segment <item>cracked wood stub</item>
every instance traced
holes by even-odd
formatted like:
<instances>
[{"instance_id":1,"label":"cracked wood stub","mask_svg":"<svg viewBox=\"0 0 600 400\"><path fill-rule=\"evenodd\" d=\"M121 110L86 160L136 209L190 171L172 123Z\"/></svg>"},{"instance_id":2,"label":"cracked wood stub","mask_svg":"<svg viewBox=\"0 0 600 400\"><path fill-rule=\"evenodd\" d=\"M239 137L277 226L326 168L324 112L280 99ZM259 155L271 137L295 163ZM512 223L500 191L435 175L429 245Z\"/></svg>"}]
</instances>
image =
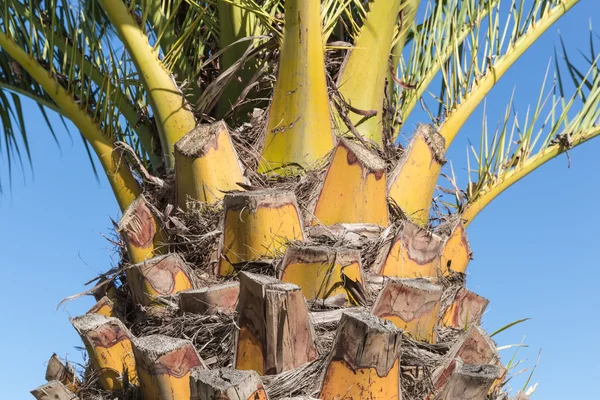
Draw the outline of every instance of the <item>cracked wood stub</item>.
<instances>
[{"instance_id":1,"label":"cracked wood stub","mask_svg":"<svg viewBox=\"0 0 600 400\"><path fill-rule=\"evenodd\" d=\"M137 385L138 381L132 347L132 340L133 336L120 320L93 313L71 319L72 324L79 334L87 350L93 368L99 372L99 382L101 387L106 390L121 390L123 386L123 380L127 379L130 384Z\"/></svg>"},{"instance_id":2,"label":"cracked wood stub","mask_svg":"<svg viewBox=\"0 0 600 400\"><path fill-rule=\"evenodd\" d=\"M468 330L465 335L456 342L449 351L447 355L448 361L436 369L432 375L432 381L437 392L440 392L448 383L449 378L461 365L461 363L468 364L492 365L498 368L498 375L491 387L492 389L501 384L506 373L506 369L501 362L494 342L480 326L472 325Z\"/></svg>"},{"instance_id":3,"label":"cracked wood stub","mask_svg":"<svg viewBox=\"0 0 600 400\"><path fill-rule=\"evenodd\" d=\"M440 260L442 245L442 241L440 237L410 222L405 222L394 232L390 232L380 249L376 260L373 265L372 270L375 274L399 278L417 278L424 277L436 279L440 264Z\"/></svg>"},{"instance_id":4,"label":"cracked wood stub","mask_svg":"<svg viewBox=\"0 0 600 400\"><path fill-rule=\"evenodd\" d=\"M228 368L224 368L216 370L206 370L194 368L191 373L190 383L191 387L191 400L268 400L261 378L255 371L245 371Z\"/></svg>"},{"instance_id":5,"label":"cracked wood stub","mask_svg":"<svg viewBox=\"0 0 600 400\"><path fill-rule=\"evenodd\" d=\"M201 124L179 140L174 147L177 194L177 204L181 209L186 210L188 201L193 200L210 203L216 202L222 199L226 192L241 189L236 183L247 183L246 179L243 174L243 169L230 137L229 131L224 121L219 121L212 124Z\"/></svg>"},{"instance_id":6,"label":"cracked wood stub","mask_svg":"<svg viewBox=\"0 0 600 400\"><path fill-rule=\"evenodd\" d=\"M469 325L479 325L484 312L490 301L470 291L463 287L459 289L450 305L446 309L443 313L440 319L440 326L462 329L466 329Z\"/></svg>"},{"instance_id":7,"label":"cracked wood stub","mask_svg":"<svg viewBox=\"0 0 600 400\"><path fill-rule=\"evenodd\" d=\"M284 257L279 275L281 280L285 283L292 283L301 287L303 295L307 300L324 299L340 295L344 296L348 302L355 304L363 304L365 296L362 286L363 282L360 255L358 250L325 246L311 246L293 245L288 248Z\"/></svg>"},{"instance_id":8,"label":"cracked wood stub","mask_svg":"<svg viewBox=\"0 0 600 400\"><path fill-rule=\"evenodd\" d=\"M240 288L239 282L235 281L196 289L191 289L183 291L179 293L179 307L181 312L185 312L206 315L210 315L219 313L232 314L235 310L238 300Z\"/></svg>"},{"instance_id":9,"label":"cracked wood stub","mask_svg":"<svg viewBox=\"0 0 600 400\"><path fill-rule=\"evenodd\" d=\"M425 279L389 279L377 298L372 310L374 315L392 322L399 328L416 340L435 344L435 328L437 324L442 292L442 287L431 283Z\"/></svg>"},{"instance_id":10,"label":"cracked wood stub","mask_svg":"<svg viewBox=\"0 0 600 400\"><path fill-rule=\"evenodd\" d=\"M314 207L314 218L311 225L323 224L327 226L342 223L362 223L388 226L388 210L386 196L386 166L384 161L376 154L361 144L347 139L340 138Z\"/></svg>"},{"instance_id":11,"label":"cracked wood stub","mask_svg":"<svg viewBox=\"0 0 600 400\"><path fill-rule=\"evenodd\" d=\"M218 271L218 276L225 276L233 274L237 267L241 267L250 262L274 258L284 251L289 241L304 240L304 234L301 222L301 218L295 195L291 192L276 190L262 190L228 194L224 197L224 214L223 233L221 241Z\"/></svg>"},{"instance_id":12,"label":"cracked wood stub","mask_svg":"<svg viewBox=\"0 0 600 400\"><path fill-rule=\"evenodd\" d=\"M38 400L75 400L79 398L64 385L60 382L56 380L53 380L43 385L42 385L31 391L31 394Z\"/></svg>"},{"instance_id":13,"label":"cracked wood stub","mask_svg":"<svg viewBox=\"0 0 600 400\"><path fill-rule=\"evenodd\" d=\"M139 279L135 286L140 288L142 297L137 299L138 303L147 306L155 303L155 299L160 296L169 296L184 290L194 288L189 270L183 259L175 253L172 253L167 255L155 257L137 264L132 267L137 272L133 275Z\"/></svg>"},{"instance_id":14,"label":"cracked wood stub","mask_svg":"<svg viewBox=\"0 0 600 400\"><path fill-rule=\"evenodd\" d=\"M151 335L146 337L136 339L133 346L142 393L145 400L177 400L190 398L190 370L195 367L204 367L203 363L192 344L189 340L179 339L161 335Z\"/></svg>"},{"instance_id":15,"label":"cracked wood stub","mask_svg":"<svg viewBox=\"0 0 600 400\"><path fill-rule=\"evenodd\" d=\"M456 368L441 391L434 397L430 397L430 399L443 400L454 400L458 399L465 400L486 400L488 397L488 393L495 381L499 378L502 373L499 367L492 365L468 364L463 364L460 360L456 360Z\"/></svg>"},{"instance_id":16,"label":"cracked wood stub","mask_svg":"<svg viewBox=\"0 0 600 400\"><path fill-rule=\"evenodd\" d=\"M317 355L314 339L314 333L305 300L299 287L292 284L285 284L274 278L256 274L243 272L239 274L240 284L240 294L237 311L238 315L237 325L240 330L236 332L234 365L236 369L245 370L253 370L262 375L270 375L293 369L316 359Z\"/></svg>"},{"instance_id":17,"label":"cracked wood stub","mask_svg":"<svg viewBox=\"0 0 600 400\"><path fill-rule=\"evenodd\" d=\"M364 311L362 312L347 312L343 314L338 327L335 339L323 378L319 398L323 400L352 399L397 400L402 399L401 392L399 368L402 332L390 323Z\"/></svg>"},{"instance_id":18,"label":"cracked wood stub","mask_svg":"<svg viewBox=\"0 0 600 400\"><path fill-rule=\"evenodd\" d=\"M73 392L77 391L81 384L75 370L69 362L63 363L57 355L53 353L48 362L45 375L45 379L49 382L54 381L58 381L64 385L69 390Z\"/></svg>"}]
</instances>

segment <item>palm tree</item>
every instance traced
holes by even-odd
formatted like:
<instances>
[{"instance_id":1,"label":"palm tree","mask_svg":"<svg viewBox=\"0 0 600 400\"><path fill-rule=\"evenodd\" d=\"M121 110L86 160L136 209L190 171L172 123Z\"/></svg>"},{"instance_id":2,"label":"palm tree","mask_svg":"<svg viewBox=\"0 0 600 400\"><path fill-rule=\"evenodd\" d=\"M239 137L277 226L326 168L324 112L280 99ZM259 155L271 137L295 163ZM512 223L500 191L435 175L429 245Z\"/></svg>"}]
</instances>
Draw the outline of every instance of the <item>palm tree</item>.
<instances>
[{"instance_id":1,"label":"palm tree","mask_svg":"<svg viewBox=\"0 0 600 400\"><path fill-rule=\"evenodd\" d=\"M91 363L80 376L55 356L48 362L47 383L32 392L37 399L111 398L178 399L319 397L324 399L349 398L501 398L508 367L500 362L493 340L478 324L488 300L465 289L465 272L471 256L465 229L482 210L504 190L551 159L600 134L600 76L592 36L584 70L575 66L563 48L565 62L546 74L536 107L521 119L509 104L498 128L491 133L484 122L480 149L470 148L469 185L461 190L450 175L451 188L435 194L447 150L469 117L520 56L579 0L446 0L420 4L420 0L287 0L220 0L204 2L189 0L88 0L5 0L0 8L0 108L9 165L28 151L21 96L36 100L44 116L49 109L74 123L84 139L93 164L97 159L112 188L123 215L114 225L121 258L119 267L102 275L90 292L99 301L88 313L71 320L85 345ZM396 145L401 130L420 105L431 123L419 125L406 147ZM17 146L17 132L23 133L25 148Z\"/></svg>"}]
</instances>

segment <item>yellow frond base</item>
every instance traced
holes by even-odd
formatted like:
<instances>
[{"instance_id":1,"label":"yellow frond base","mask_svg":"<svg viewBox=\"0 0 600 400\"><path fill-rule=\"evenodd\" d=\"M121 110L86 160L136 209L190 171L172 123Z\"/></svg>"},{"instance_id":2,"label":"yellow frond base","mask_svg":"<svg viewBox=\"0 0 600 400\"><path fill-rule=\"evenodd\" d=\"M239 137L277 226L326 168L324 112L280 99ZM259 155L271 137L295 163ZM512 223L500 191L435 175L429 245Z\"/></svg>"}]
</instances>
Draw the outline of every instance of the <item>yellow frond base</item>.
<instances>
[{"instance_id":1,"label":"yellow frond base","mask_svg":"<svg viewBox=\"0 0 600 400\"><path fill-rule=\"evenodd\" d=\"M117 318L110 318L97 314L87 314L70 320L80 335L89 355L91 363L95 370L100 371L99 382L101 387L106 390L114 391L123 389L123 376L126 371L129 384L138 385L135 360L133 356L132 343L131 341L133 337L127 328Z\"/></svg>"},{"instance_id":2,"label":"yellow frond base","mask_svg":"<svg viewBox=\"0 0 600 400\"><path fill-rule=\"evenodd\" d=\"M468 265L472 257L472 253L463 223L460 220L454 227L443 245L441 264L441 272L447 277L453 273L465 273Z\"/></svg>"},{"instance_id":3,"label":"yellow frond base","mask_svg":"<svg viewBox=\"0 0 600 400\"><path fill-rule=\"evenodd\" d=\"M138 304L146 306L152 305L157 297L173 295L181 291L193 288L193 284L187 267L183 259L176 254L169 254L152 258L135 265L131 268L137 272L133 275L141 280L134 286L141 288L141 298L137 299Z\"/></svg>"},{"instance_id":4,"label":"yellow frond base","mask_svg":"<svg viewBox=\"0 0 600 400\"><path fill-rule=\"evenodd\" d=\"M316 202L312 224L333 225L339 223L368 223L388 227L388 210L386 198L386 183L385 162L374 153L358 143L348 140L340 139L335 151L325 179Z\"/></svg>"},{"instance_id":5,"label":"yellow frond base","mask_svg":"<svg viewBox=\"0 0 600 400\"><path fill-rule=\"evenodd\" d=\"M232 143L227 126L222 120L216 123L200 125L186 135L175 144L175 159L177 190L177 204L181 209L186 210L188 199L211 203L221 200L226 191L241 190L237 183L246 183L242 167Z\"/></svg>"},{"instance_id":6,"label":"yellow frond base","mask_svg":"<svg viewBox=\"0 0 600 400\"><path fill-rule=\"evenodd\" d=\"M327 366L318 398L325 400L353 399L396 400L401 399L399 361L402 332L378 318L367 312L347 312L342 315L333 346L327 361Z\"/></svg>"},{"instance_id":7,"label":"yellow frond base","mask_svg":"<svg viewBox=\"0 0 600 400\"><path fill-rule=\"evenodd\" d=\"M320 0L287 0L285 4L285 17L284 32L277 78L270 110L264 147L258 170L261 173L284 173L288 167L294 169L308 169L315 168L318 162L332 150L334 143L325 73L324 54L321 33Z\"/></svg>"},{"instance_id":8,"label":"yellow frond base","mask_svg":"<svg viewBox=\"0 0 600 400\"><path fill-rule=\"evenodd\" d=\"M340 93L346 102L356 109L377 112L375 116L367 117L351 112L349 116L351 121L361 136L383 147L383 124L382 120L385 85L386 77L390 68L389 63L390 52L394 32L401 5L406 0L377 0L369 2L369 10L364 23L338 80L338 85ZM339 126L345 126L342 121Z\"/></svg>"},{"instance_id":9,"label":"yellow frond base","mask_svg":"<svg viewBox=\"0 0 600 400\"><path fill-rule=\"evenodd\" d=\"M292 192L285 192L274 190L265 190L263 191L253 191L231 194L227 194L224 199L224 232L222 237L221 252L218 269L218 275L223 276L232 274L236 265L258 260L271 259L284 251L289 241L304 240L304 235L299 212L295 196Z\"/></svg>"},{"instance_id":10,"label":"yellow frond base","mask_svg":"<svg viewBox=\"0 0 600 400\"><path fill-rule=\"evenodd\" d=\"M93 313L103 315L107 317L118 317L114 309L113 302L106 296L105 296L99 300L87 313Z\"/></svg>"},{"instance_id":11,"label":"yellow frond base","mask_svg":"<svg viewBox=\"0 0 600 400\"><path fill-rule=\"evenodd\" d=\"M133 349L135 356L142 394L145 400L171 400L190 399L190 373L192 368L202 366L203 364L190 340L178 339L162 335L151 335L136 339Z\"/></svg>"},{"instance_id":12,"label":"yellow frond base","mask_svg":"<svg viewBox=\"0 0 600 400\"><path fill-rule=\"evenodd\" d=\"M440 326L449 327L459 329L465 329L471 325L476 325L480 323L483 314L489 302L488 300L470 291L465 288L461 288L456 294L451 304L444 312L440 320Z\"/></svg>"},{"instance_id":13,"label":"yellow frond base","mask_svg":"<svg viewBox=\"0 0 600 400\"><path fill-rule=\"evenodd\" d=\"M430 343L436 343L435 328L437 324L442 292L442 287L432 284L427 279L395 279L391 278L386 284L384 288L380 293L373 307L373 314L383 319L391 321L394 325L410 335L413 339Z\"/></svg>"},{"instance_id":14,"label":"yellow frond base","mask_svg":"<svg viewBox=\"0 0 600 400\"><path fill-rule=\"evenodd\" d=\"M440 257L442 246L442 239L428 231L409 222L405 222L398 232L391 232L390 237L386 239L386 244L381 247L377 258L373 265L373 272L380 275L401 278L418 278L423 277L436 279L440 263Z\"/></svg>"},{"instance_id":15,"label":"yellow frond base","mask_svg":"<svg viewBox=\"0 0 600 400\"><path fill-rule=\"evenodd\" d=\"M385 400L395 400L399 399L399 363L397 359L386 376L380 377L375 368L363 368L353 369L343 360L334 360L329 364L325 374L323 388L320 394L319 398L323 400L354 399ZM339 396L343 393L343 397Z\"/></svg>"},{"instance_id":16,"label":"yellow frond base","mask_svg":"<svg viewBox=\"0 0 600 400\"><path fill-rule=\"evenodd\" d=\"M441 168L444 163L445 144L440 134L430 125L420 125L404 154L388 178L388 195L414 223L420 226L425 226L428 222L430 208L435 187Z\"/></svg>"},{"instance_id":17,"label":"yellow frond base","mask_svg":"<svg viewBox=\"0 0 600 400\"><path fill-rule=\"evenodd\" d=\"M363 280L359 250L333 248L324 246L291 246L287 250L281 266L280 278L282 282L295 284L301 287L305 299L309 300L330 298L336 296L344 296L347 301L356 304L360 303L355 299L355 295L347 279L362 286Z\"/></svg>"},{"instance_id":18,"label":"yellow frond base","mask_svg":"<svg viewBox=\"0 0 600 400\"><path fill-rule=\"evenodd\" d=\"M239 331L236 349L236 359L235 368L241 370L252 370L261 375L265 375L265 359L262 346L258 339L255 336L246 326L241 326Z\"/></svg>"}]
</instances>

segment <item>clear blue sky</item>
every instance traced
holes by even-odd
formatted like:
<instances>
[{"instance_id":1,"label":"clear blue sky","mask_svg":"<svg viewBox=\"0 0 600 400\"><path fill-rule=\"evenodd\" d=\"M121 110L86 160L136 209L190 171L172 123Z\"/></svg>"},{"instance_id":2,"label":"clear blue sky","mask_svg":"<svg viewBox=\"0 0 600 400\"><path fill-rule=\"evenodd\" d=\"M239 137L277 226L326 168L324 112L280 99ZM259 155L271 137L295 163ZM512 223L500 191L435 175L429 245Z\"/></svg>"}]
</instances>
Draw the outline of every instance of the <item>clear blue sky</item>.
<instances>
[{"instance_id":1,"label":"clear blue sky","mask_svg":"<svg viewBox=\"0 0 600 400\"><path fill-rule=\"evenodd\" d=\"M533 319L495 337L499 345L518 343L524 338L529 347L520 351L519 359L527 359L524 365L532 367L540 347L543 355L533 380L540 383L535 399L592 398L590 389L600 377L600 347L595 345L594 337L600 326L597 316L600 300L596 292L600 278L596 246L600 216L594 211L600 192L600 138L571 151L572 167L568 170L566 156L554 160L509 190L484 211L470 227L468 233L475 257L469 268L468 287L492 301L482 325L492 331L516 319L528 317ZM91 298L79 299L58 310L56 306L63 297L85 290L83 283L114 264L109 244L101 235L109 233L110 218L117 219L120 213L105 179L95 181L77 132L73 128L71 140L58 120L54 119L60 139L61 150L54 144L37 109L29 102L26 117L32 143L34 174L17 172L9 190L5 163L2 167L5 194L0 199L0 242L4 251L0 263L4 282L0 295L3 312L0 333L0 385L4 399L29 399L28 391L44 381L45 363L53 351L76 361L81 361L80 340L67 319L85 312L94 303ZM503 84L487 98L491 127L500 116L516 84L516 108L523 110L534 102L560 28L569 47L587 50L589 17L600 14L600 4L595 0L583 0L539 41L503 79ZM481 109L465 127L449 153L461 183L465 185L464 159L467 140L478 143ZM515 388L523 384L525 373L515 380ZM513 355L510 350L502 353L505 362Z\"/></svg>"}]
</instances>

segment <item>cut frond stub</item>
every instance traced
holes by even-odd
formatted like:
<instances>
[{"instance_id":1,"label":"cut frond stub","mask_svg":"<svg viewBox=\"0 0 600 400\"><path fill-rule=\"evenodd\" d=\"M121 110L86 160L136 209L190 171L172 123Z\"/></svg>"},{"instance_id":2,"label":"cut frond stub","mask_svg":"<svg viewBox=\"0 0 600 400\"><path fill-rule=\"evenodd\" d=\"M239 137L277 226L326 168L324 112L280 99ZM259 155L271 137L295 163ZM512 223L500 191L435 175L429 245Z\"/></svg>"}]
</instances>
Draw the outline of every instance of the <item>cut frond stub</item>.
<instances>
[{"instance_id":1,"label":"cut frond stub","mask_svg":"<svg viewBox=\"0 0 600 400\"><path fill-rule=\"evenodd\" d=\"M385 400L401 398L399 365L402 337L402 331L398 330L390 323L382 320L367 312L345 312L341 318L332 350L327 362L319 398L325 400L340 399L340 394L349 399L362 399Z\"/></svg>"},{"instance_id":2,"label":"cut frond stub","mask_svg":"<svg viewBox=\"0 0 600 400\"><path fill-rule=\"evenodd\" d=\"M106 296L104 296L93 305L87 313L91 313L103 315L107 317L117 317L114 307L113 302Z\"/></svg>"},{"instance_id":3,"label":"cut frond stub","mask_svg":"<svg viewBox=\"0 0 600 400\"><path fill-rule=\"evenodd\" d=\"M445 163L445 141L432 125L420 125L417 130L408 147L403 154L397 165L388 177L388 195L412 221L421 226L425 226L428 222L430 209L435 187L441 168Z\"/></svg>"},{"instance_id":4,"label":"cut frond stub","mask_svg":"<svg viewBox=\"0 0 600 400\"><path fill-rule=\"evenodd\" d=\"M203 315L211 315L219 313L232 314L235 310L238 300L240 288L240 284L236 281L195 289L186 290L179 293L179 307L181 312L186 312Z\"/></svg>"},{"instance_id":5,"label":"cut frond stub","mask_svg":"<svg viewBox=\"0 0 600 400\"><path fill-rule=\"evenodd\" d=\"M81 384L74 368L69 362L63 363L56 354L53 354L48 361L45 378L48 382L54 381L58 381L64 385L69 391L76 392Z\"/></svg>"},{"instance_id":6,"label":"cut frond stub","mask_svg":"<svg viewBox=\"0 0 600 400\"><path fill-rule=\"evenodd\" d=\"M459 289L449 306L444 312L440 320L440 325L458 329L465 329L471 325L478 325L489 302L490 301L470 291L463 287Z\"/></svg>"},{"instance_id":7,"label":"cut frond stub","mask_svg":"<svg viewBox=\"0 0 600 400\"><path fill-rule=\"evenodd\" d=\"M100 372L98 379L101 387L106 390L120 390L124 388L124 378L130 384L138 385L138 381L132 347L132 340L133 336L120 320L97 314L88 314L71 319L71 322L79 334L85 346L94 369Z\"/></svg>"},{"instance_id":8,"label":"cut frond stub","mask_svg":"<svg viewBox=\"0 0 600 400\"><path fill-rule=\"evenodd\" d=\"M258 170L262 173L283 173L288 167L292 169L302 168L307 169L315 167L317 162L332 150L334 142L326 82L320 11L321 5L319 0L287 0L285 4L285 17L284 32L276 83L269 113L265 143Z\"/></svg>"},{"instance_id":9,"label":"cut frond stub","mask_svg":"<svg viewBox=\"0 0 600 400\"><path fill-rule=\"evenodd\" d=\"M440 263L440 257L442 249L442 239L436 235L410 222L404 222L398 230L389 232L389 236L385 238L372 268L373 272L380 275L401 278L417 278L424 277L436 279Z\"/></svg>"},{"instance_id":10,"label":"cut frond stub","mask_svg":"<svg viewBox=\"0 0 600 400\"><path fill-rule=\"evenodd\" d=\"M472 252L468 240L464 225L460 220L452 230L449 236L445 241L443 245L440 269L443 275L448 276L453 273L465 273L468 265L472 257Z\"/></svg>"},{"instance_id":11,"label":"cut frond stub","mask_svg":"<svg viewBox=\"0 0 600 400\"><path fill-rule=\"evenodd\" d=\"M462 364L476 364L493 366L497 368L497 375L489 387L489 391L502 382L506 370L500 361L498 353L496 349L496 345L493 341L480 326L474 325L468 329L465 335L456 342L449 351L447 357L448 361L437 368L433 373L432 378L435 390L438 393L443 391L450 382L451 377ZM486 398L485 396L480 398Z\"/></svg>"},{"instance_id":12,"label":"cut frond stub","mask_svg":"<svg viewBox=\"0 0 600 400\"><path fill-rule=\"evenodd\" d=\"M72 392L64 385L60 382L56 380L53 380L32 390L31 393L37 400L75 400L80 398Z\"/></svg>"},{"instance_id":13,"label":"cut frond stub","mask_svg":"<svg viewBox=\"0 0 600 400\"><path fill-rule=\"evenodd\" d=\"M376 154L361 144L347 139L340 139L337 146L315 205L313 224L333 225L340 223L356 223L375 224L384 227L388 226L388 209L386 199L386 166L384 161Z\"/></svg>"},{"instance_id":14,"label":"cut frond stub","mask_svg":"<svg viewBox=\"0 0 600 400\"><path fill-rule=\"evenodd\" d=\"M313 330L305 300L299 287L292 284L285 284L278 280L264 275L243 272L239 275L240 281L240 294L238 306L238 318L237 325L240 330L236 332L234 365L236 369L245 370L253 370L262 375L269 375L276 374L293 369L316 359L317 355Z\"/></svg>"},{"instance_id":15,"label":"cut frond stub","mask_svg":"<svg viewBox=\"0 0 600 400\"><path fill-rule=\"evenodd\" d=\"M242 267L249 262L260 260L276 258L278 254L284 251L288 242L296 240L303 240L304 236L300 215L295 195L291 192L272 190L262 190L228 194L224 197L224 224L218 274L224 276L232 274L236 267Z\"/></svg>"},{"instance_id":16,"label":"cut frond stub","mask_svg":"<svg viewBox=\"0 0 600 400\"><path fill-rule=\"evenodd\" d=\"M125 211L119 222L119 228L118 230L127 246L129 258L132 263L139 263L156 255L156 248L164 237L164 235L157 219L150 207L144 196L140 195Z\"/></svg>"},{"instance_id":17,"label":"cut frond stub","mask_svg":"<svg viewBox=\"0 0 600 400\"><path fill-rule=\"evenodd\" d=\"M204 202L213 203L222 199L226 191L239 190L238 182L247 183L243 173L243 169L232 143L228 128L222 120L216 123L200 125L175 143L175 159L177 190L177 204L181 209L186 210L188 199Z\"/></svg>"},{"instance_id":18,"label":"cut frond stub","mask_svg":"<svg viewBox=\"0 0 600 400\"><path fill-rule=\"evenodd\" d=\"M473 400L486 399L489 392L494 382L502 373L499 367L492 365L470 364L463 364L460 360L456 360L457 366L441 392L435 396L435 400L452 400L456 399Z\"/></svg>"},{"instance_id":19,"label":"cut frond stub","mask_svg":"<svg viewBox=\"0 0 600 400\"><path fill-rule=\"evenodd\" d=\"M281 266L280 279L285 283L292 283L301 287L303 295L307 300L324 299L340 295L344 296L347 301L358 305L364 303L364 292L360 254L358 250L325 246L290 246L286 252Z\"/></svg>"},{"instance_id":20,"label":"cut frond stub","mask_svg":"<svg viewBox=\"0 0 600 400\"><path fill-rule=\"evenodd\" d=\"M132 267L135 271L134 276L139 279L138 283L133 286L141 288L141 292L133 294L141 297L135 299L140 305L148 306L154 303L156 298L160 296L167 296L172 295L184 290L193 288L192 279L188 267L182 258L175 253L156 257L137 264Z\"/></svg>"},{"instance_id":21,"label":"cut frond stub","mask_svg":"<svg viewBox=\"0 0 600 400\"><path fill-rule=\"evenodd\" d=\"M259 375L254 371L242 371L229 368L224 368L217 370L208 370L193 368L191 375L191 400L215 399L224 400L267 400L268 398Z\"/></svg>"},{"instance_id":22,"label":"cut frond stub","mask_svg":"<svg viewBox=\"0 0 600 400\"><path fill-rule=\"evenodd\" d=\"M432 343L436 341L435 328L437 324L442 292L442 287L431 283L425 279L389 279L373 306L373 314L381 318L388 320L416 340Z\"/></svg>"},{"instance_id":23,"label":"cut frond stub","mask_svg":"<svg viewBox=\"0 0 600 400\"><path fill-rule=\"evenodd\" d=\"M190 398L190 373L192 368L202 366L203 364L192 343L188 340L173 338L162 335L151 335L146 337L135 339L133 348L142 392L144 400L174 400Z\"/></svg>"}]
</instances>

